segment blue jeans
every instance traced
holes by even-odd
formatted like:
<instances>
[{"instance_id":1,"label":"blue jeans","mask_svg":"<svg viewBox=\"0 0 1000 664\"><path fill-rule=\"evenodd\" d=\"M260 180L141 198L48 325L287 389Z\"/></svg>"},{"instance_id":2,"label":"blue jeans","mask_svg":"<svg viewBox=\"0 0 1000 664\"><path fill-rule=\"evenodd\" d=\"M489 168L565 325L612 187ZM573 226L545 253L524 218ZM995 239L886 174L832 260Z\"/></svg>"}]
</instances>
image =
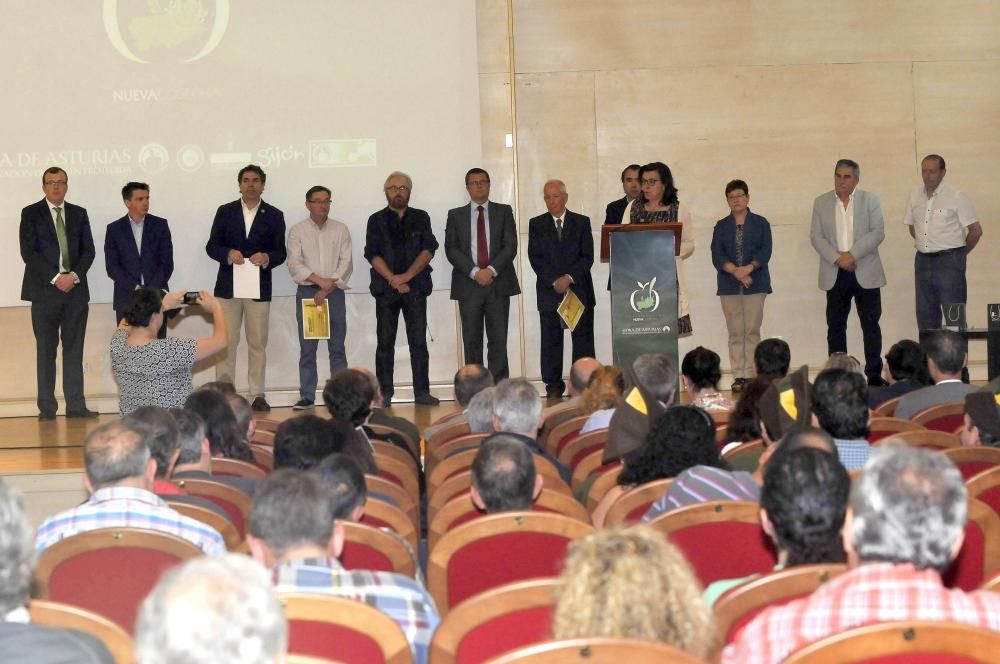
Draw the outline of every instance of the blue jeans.
<instances>
[{"instance_id":1,"label":"blue jeans","mask_svg":"<svg viewBox=\"0 0 1000 664\"><path fill-rule=\"evenodd\" d=\"M312 299L318 290L316 286L305 286L299 285L296 294L296 315L300 345L299 369L300 383L300 397L311 401L315 400L318 378L316 356L319 340L302 338L302 309L301 302L305 299ZM339 370L347 368L345 345L346 331L346 308L344 291L338 288L328 295L330 322L330 337L327 341L331 376Z\"/></svg>"},{"instance_id":2,"label":"blue jeans","mask_svg":"<svg viewBox=\"0 0 1000 664\"><path fill-rule=\"evenodd\" d=\"M915 292L917 325L920 331L939 329L942 323L941 305L963 303L967 303L966 262L967 256L964 246L948 252L929 255L917 252L915 256Z\"/></svg>"}]
</instances>

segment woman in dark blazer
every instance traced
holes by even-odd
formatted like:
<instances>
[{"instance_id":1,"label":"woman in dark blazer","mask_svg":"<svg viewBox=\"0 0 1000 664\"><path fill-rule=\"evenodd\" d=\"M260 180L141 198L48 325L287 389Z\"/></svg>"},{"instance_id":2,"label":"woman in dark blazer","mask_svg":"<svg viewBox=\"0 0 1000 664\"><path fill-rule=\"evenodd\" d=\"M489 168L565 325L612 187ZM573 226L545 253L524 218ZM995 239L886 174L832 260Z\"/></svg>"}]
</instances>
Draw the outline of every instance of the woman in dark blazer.
<instances>
[{"instance_id":1,"label":"woman in dark blazer","mask_svg":"<svg viewBox=\"0 0 1000 664\"><path fill-rule=\"evenodd\" d=\"M767 219L748 210L749 192L747 184L741 180L733 180L727 184L725 191L731 214L717 222L714 228L711 249L713 263L718 272L717 278L718 290L729 334L729 352L734 382L731 390L737 394L753 376L753 358L755 347L759 343L765 296L772 292L768 267L772 246L770 226Z\"/></svg>"}]
</instances>

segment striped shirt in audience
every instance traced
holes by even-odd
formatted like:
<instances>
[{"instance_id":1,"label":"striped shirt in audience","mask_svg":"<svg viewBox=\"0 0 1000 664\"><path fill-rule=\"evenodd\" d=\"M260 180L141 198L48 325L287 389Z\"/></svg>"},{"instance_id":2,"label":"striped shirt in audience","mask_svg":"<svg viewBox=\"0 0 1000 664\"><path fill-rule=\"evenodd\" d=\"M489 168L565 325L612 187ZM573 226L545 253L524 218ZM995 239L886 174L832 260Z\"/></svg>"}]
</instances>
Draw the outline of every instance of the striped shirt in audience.
<instances>
[{"instance_id":1,"label":"striped shirt in audience","mask_svg":"<svg viewBox=\"0 0 1000 664\"><path fill-rule=\"evenodd\" d=\"M345 570L336 558L311 558L283 562L272 569L272 577L277 592L299 592L331 595L360 601L386 614L399 625L409 641L416 664L426 664L431 638L440 620L432 598L420 583L404 575L387 572L362 570Z\"/></svg>"},{"instance_id":2,"label":"striped shirt in audience","mask_svg":"<svg viewBox=\"0 0 1000 664\"><path fill-rule=\"evenodd\" d=\"M38 529L36 537L36 549L40 553L47 547L64 538L80 533L105 528L138 528L164 532L178 536L195 544L207 555L223 555L226 550L223 538L216 530L196 520L178 513L152 492L132 487L107 487L95 491L87 502L48 518Z\"/></svg>"},{"instance_id":3,"label":"striped shirt in audience","mask_svg":"<svg viewBox=\"0 0 1000 664\"><path fill-rule=\"evenodd\" d=\"M663 496L655 501L643 517L642 521L649 521L675 508L717 500L745 500L758 501L760 496L760 487L751 473L744 471L732 471L704 465L697 465L677 475Z\"/></svg>"}]
</instances>

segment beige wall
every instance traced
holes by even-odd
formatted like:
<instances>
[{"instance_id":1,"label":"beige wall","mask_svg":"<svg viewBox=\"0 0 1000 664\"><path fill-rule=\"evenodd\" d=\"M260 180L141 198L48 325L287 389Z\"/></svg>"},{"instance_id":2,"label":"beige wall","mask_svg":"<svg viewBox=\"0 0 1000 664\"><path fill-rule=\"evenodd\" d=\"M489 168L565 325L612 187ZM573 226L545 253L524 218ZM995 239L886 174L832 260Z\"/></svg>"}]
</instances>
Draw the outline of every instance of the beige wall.
<instances>
[{"instance_id":1,"label":"beige wall","mask_svg":"<svg viewBox=\"0 0 1000 664\"><path fill-rule=\"evenodd\" d=\"M687 264L695 335L681 343L681 352L700 343L719 351L727 365L725 333L709 252L712 225L727 213L722 187L732 178L746 179L751 189L751 208L771 220L775 250L771 265L775 291L766 304L764 334L785 336L793 347L793 362L820 366L825 356L824 296L816 286L817 258L807 239L812 200L831 187L834 160L851 157L862 164L862 187L880 195L888 229L881 253L890 284L883 291L885 349L896 339L914 336L912 246L901 221L907 191L919 183L918 161L927 152L941 152L949 162L948 180L972 194L986 236L969 260L971 324L984 325L986 302L1000 300L996 257L1000 251L1000 189L993 187L1000 144L1000 2L985 0L896 2L861 0L821 3L786 0L512 0L514 73L511 77L507 0L477 0L483 164L492 173L494 200L516 204L521 235L520 273L525 296L512 302L509 350L512 374L539 375L533 276L524 257L528 218L544 211L540 191L544 180L557 176L568 184L571 208L601 223L606 202L620 196L618 173L628 162L666 161L673 169L682 200L691 208L697 250ZM0 386L0 415L34 413L34 357L28 308L0 309L0 325L8 344ZM272 403L286 405L297 400L297 344L291 298L278 298L273 308L267 385ZM439 396L450 396L450 379L459 362L457 318L446 291L431 296L431 379ZM107 342L112 330L110 307L94 305L86 345L87 390L93 407L114 411L116 390L107 362ZM349 297L348 361L372 367L374 355L374 306L362 282ZM600 289L596 321L599 357L610 358L608 295ZM410 381L403 329L397 342L397 383ZM985 378L985 347L979 342L970 349L973 377ZM174 332L193 336L208 329L202 320L186 320ZM851 319L850 352L861 355L860 331ZM516 104L516 151L504 146ZM606 265L595 266L595 284L606 283ZM196 383L212 379L210 368L196 375Z\"/></svg>"}]
</instances>

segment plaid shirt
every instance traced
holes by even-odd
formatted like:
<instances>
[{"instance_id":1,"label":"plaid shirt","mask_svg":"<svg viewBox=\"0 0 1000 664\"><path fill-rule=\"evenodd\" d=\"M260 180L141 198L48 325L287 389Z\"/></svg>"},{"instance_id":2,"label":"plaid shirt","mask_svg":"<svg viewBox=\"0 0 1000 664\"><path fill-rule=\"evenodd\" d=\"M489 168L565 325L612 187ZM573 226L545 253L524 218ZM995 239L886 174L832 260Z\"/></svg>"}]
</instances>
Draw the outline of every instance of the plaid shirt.
<instances>
[{"instance_id":1,"label":"plaid shirt","mask_svg":"<svg viewBox=\"0 0 1000 664\"><path fill-rule=\"evenodd\" d=\"M399 625L409 641L416 664L427 664L430 640L440 620L432 599L420 583L403 575L381 571L345 570L336 558L312 558L283 562L272 569L272 576L277 592L301 592L327 594L360 601L377 609L391 618Z\"/></svg>"},{"instance_id":2,"label":"plaid shirt","mask_svg":"<svg viewBox=\"0 0 1000 664\"><path fill-rule=\"evenodd\" d=\"M877 622L907 620L951 621L1000 631L1000 594L986 591L964 592L943 587L939 573L932 570L918 570L911 564L872 563L861 565L828 582L808 597L766 610L751 621L722 654L722 663L750 664L779 662L791 653L822 638L855 627Z\"/></svg>"},{"instance_id":3,"label":"plaid shirt","mask_svg":"<svg viewBox=\"0 0 1000 664\"><path fill-rule=\"evenodd\" d=\"M95 491L87 502L48 518L38 529L36 537L36 549L40 553L47 547L68 536L99 529L120 527L149 529L176 535L193 543L208 555L220 555L226 552L224 541L218 532L209 526L179 513L171 508L161 499L149 491L131 487L107 487Z\"/></svg>"}]
</instances>

